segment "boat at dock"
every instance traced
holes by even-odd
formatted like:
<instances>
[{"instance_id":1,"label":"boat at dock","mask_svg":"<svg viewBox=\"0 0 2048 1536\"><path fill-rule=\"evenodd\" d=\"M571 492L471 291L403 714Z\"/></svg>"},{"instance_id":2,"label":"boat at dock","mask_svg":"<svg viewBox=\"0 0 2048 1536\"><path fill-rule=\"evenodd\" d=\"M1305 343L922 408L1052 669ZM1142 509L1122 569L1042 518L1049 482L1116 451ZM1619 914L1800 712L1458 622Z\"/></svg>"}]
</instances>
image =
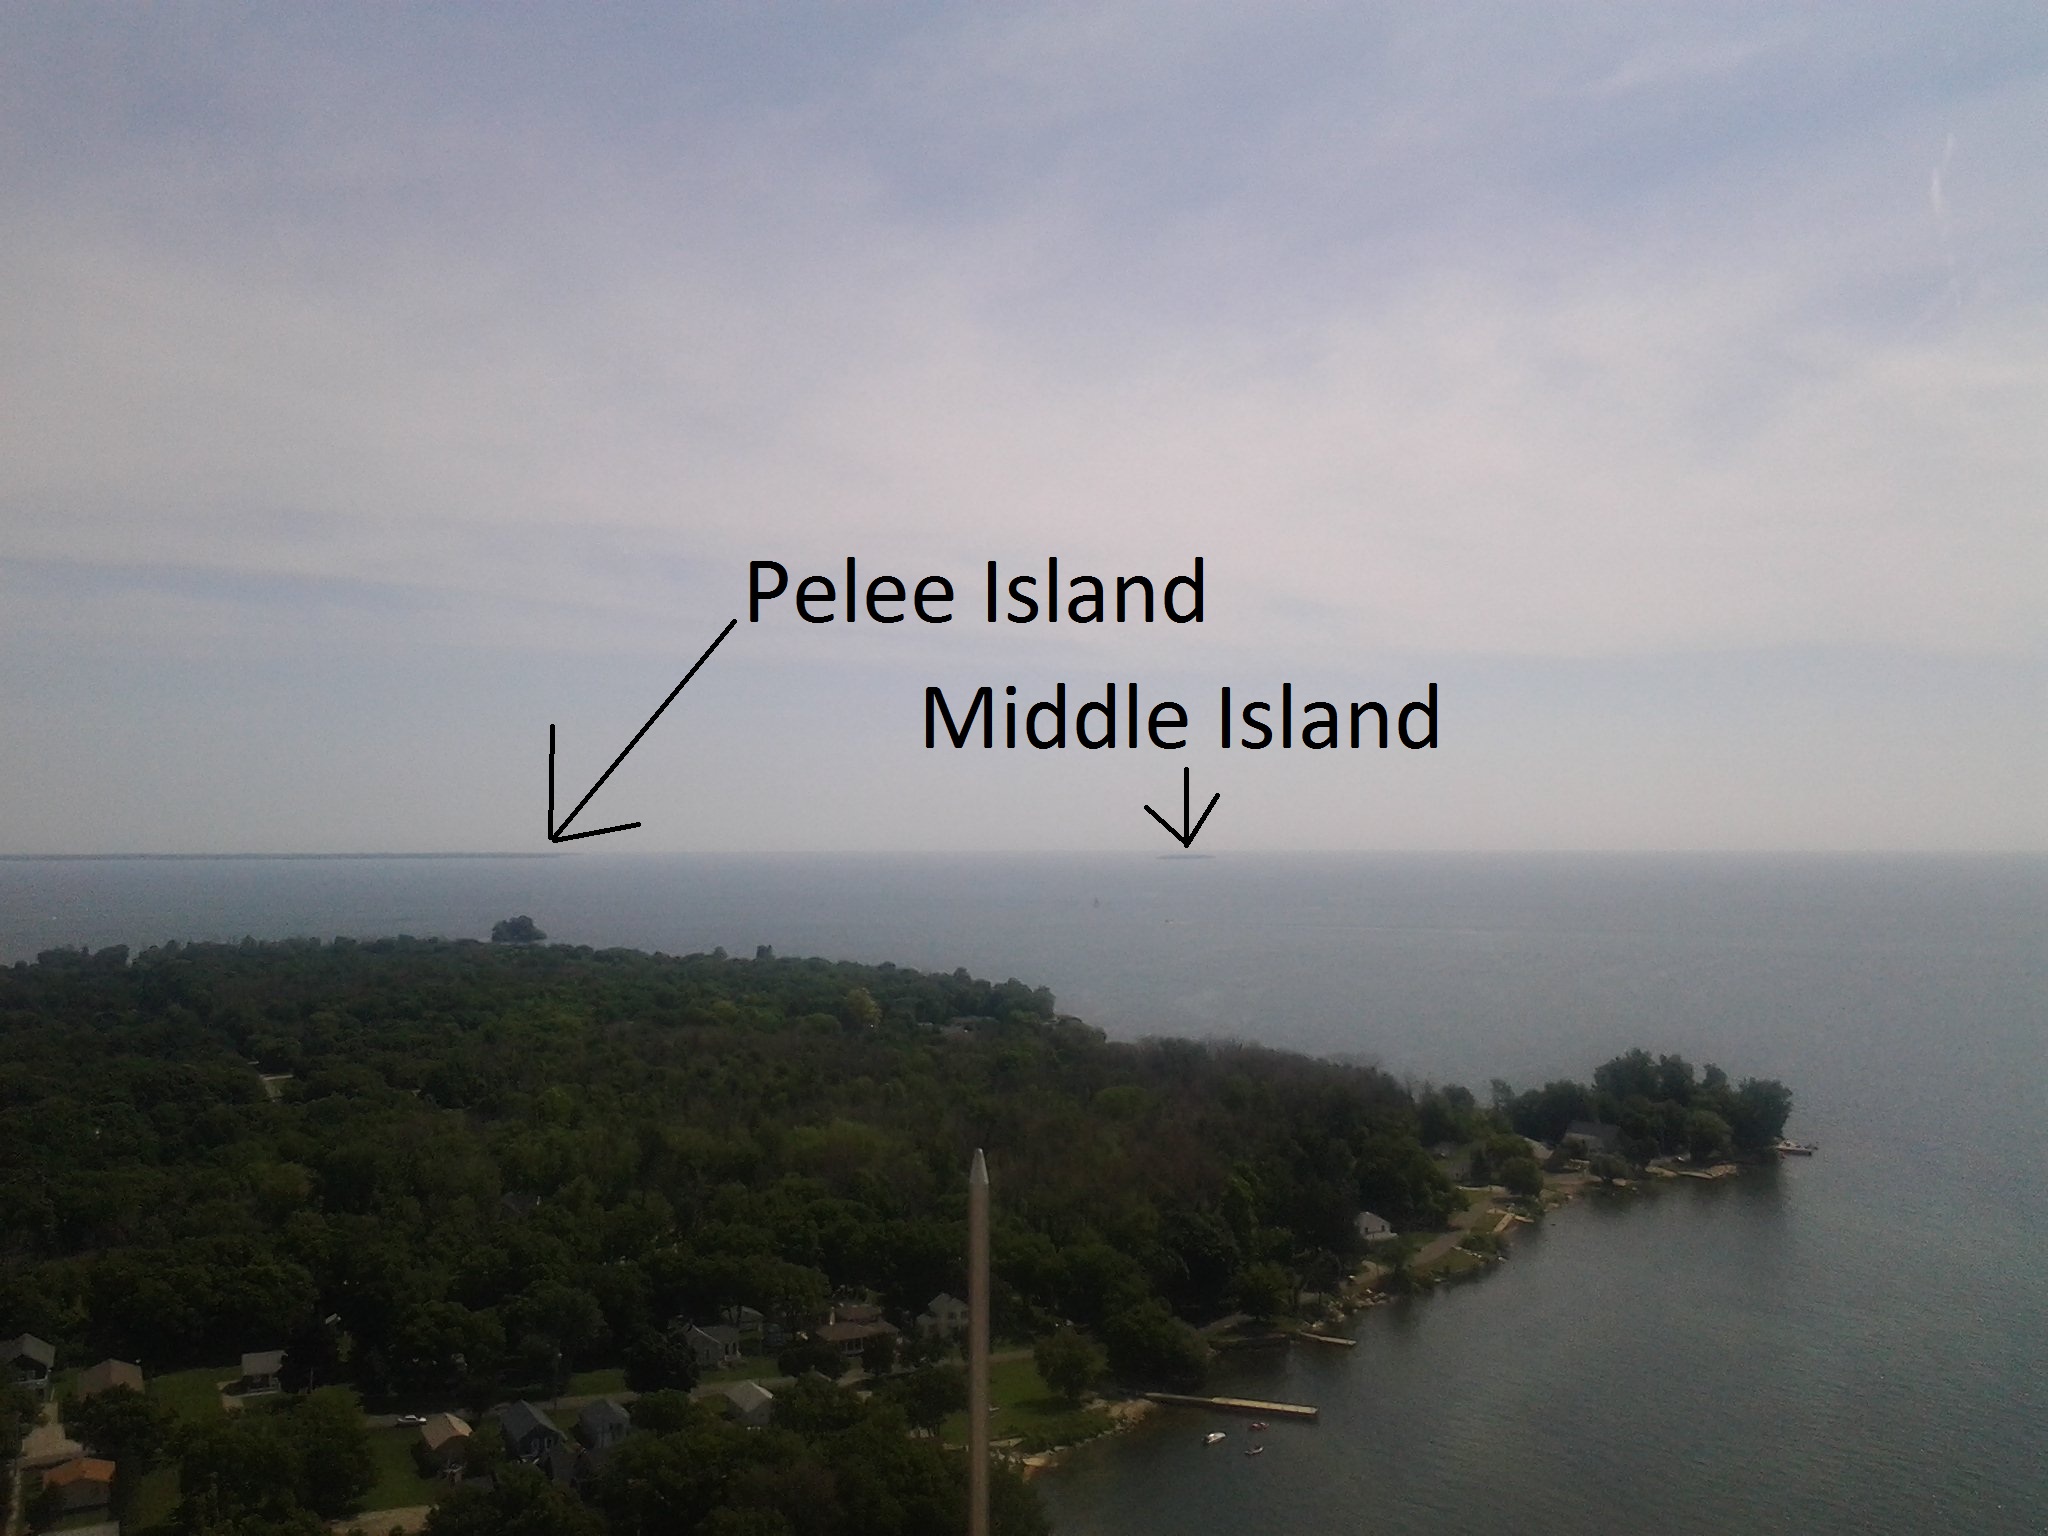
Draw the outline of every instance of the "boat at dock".
<instances>
[{"instance_id":1,"label":"boat at dock","mask_svg":"<svg viewBox=\"0 0 2048 1536\"><path fill-rule=\"evenodd\" d=\"M1818 1150L1818 1143L1799 1143L1781 1139L1776 1145L1776 1151L1782 1156L1814 1156Z\"/></svg>"}]
</instances>

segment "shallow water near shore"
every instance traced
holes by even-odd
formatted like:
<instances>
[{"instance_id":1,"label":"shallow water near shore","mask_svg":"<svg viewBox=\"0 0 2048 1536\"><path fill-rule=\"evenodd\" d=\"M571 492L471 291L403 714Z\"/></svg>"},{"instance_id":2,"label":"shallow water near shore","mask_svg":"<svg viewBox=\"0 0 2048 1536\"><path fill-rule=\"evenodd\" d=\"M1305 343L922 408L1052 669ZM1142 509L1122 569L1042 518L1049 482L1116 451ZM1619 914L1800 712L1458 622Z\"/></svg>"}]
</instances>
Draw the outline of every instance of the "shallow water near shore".
<instances>
[{"instance_id":1,"label":"shallow water near shore","mask_svg":"<svg viewBox=\"0 0 2048 1536\"><path fill-rule=\"evenodd\" d=\"M1588 1197L1515 1240L1513 1261L1482 1278L1358 1318L1359 1348L1241 1357L1219 1385L1322 1406L1319 1426L1273 1426L1261 1457L1244 1458L1245 1425L1175 1413L1077 1454L1038 1483L1062 1530L1092 1536L1223 1530L1305 1536L1342 1532L2040 1532L2048 1529L2048 1263L2048 858L1423 856L792 858L595 855L553 860L0 862L0 960L62 944L406 932L481 937L495 919L527 911L557 940L684 952L720 945L1020 976L1112 1034L1222 1034L1374 1060L1400 1074L1471 1085L1576 1076L1633 1044L1788 1082L1798 1097L1789 1131L1823 1150L1772 1173L1629 1198Z\"/></svg>"}]
</instances>

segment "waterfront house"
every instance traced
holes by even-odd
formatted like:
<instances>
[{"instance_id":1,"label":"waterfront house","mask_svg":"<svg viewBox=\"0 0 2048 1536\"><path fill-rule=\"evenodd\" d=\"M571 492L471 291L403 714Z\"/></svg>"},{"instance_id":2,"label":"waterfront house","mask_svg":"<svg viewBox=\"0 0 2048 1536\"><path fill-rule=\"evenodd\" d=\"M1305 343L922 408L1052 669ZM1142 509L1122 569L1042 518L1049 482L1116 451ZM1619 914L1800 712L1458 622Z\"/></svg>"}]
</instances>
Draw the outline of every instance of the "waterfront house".
<instances>
[{"instance_id":1,"label":"waterfront house","mask_svg":"<svg viewBox=\"0 0 2048 1536\"><path fill-rule=\"evenodd\" d=\"M850 1360L858 1360L869 1340L879 1337L895 1338L900 1331L889 1323L879 1319L866 1322L834 1321L813 1331L813 1338L836 1347L842 1355Z\"/></svg>"},{"instance_id":2,"label":"waterfront house","mask_svg":"<svg viewBox=\"0 0 2048 1536\"><path fill-rule=\"evenodd\" d=\"M730 1407L730 1415L735 1422L750 1428L766 1427L773 1419L774 1395L757 1382L743 1381L724 1388L722 1394Z\"/></svg>"},{"instance_id":3,"label":"waterfront house","mask_svg":"<svg viewBox=\"0 0 2048 1536\"><path fill-rule=\"evenodd\" d=\"M139 1394L145 1391L145 1380L139 1366L132 1363L109 1358L80 1372L76 1389L77 1399L84 1400L115 1387L126 1387Z\"/></svg>"},{"instance_id":4,"label":"waterfront house","mask_svg":"<svg viewBox=\"0 0 2048 1536\"><path fill-rule=\"evenodd\" d=\"M1580 1142L1585 1150L1579 1155L1589 1156L1595 1153L1611 1153L1618 1150L1622 1134L1619 1126L1595 1121L1573 1121L1568 1126L1562 1139L1565 1144Z\"/></svg>"},{"instance_id":5,"label":"waterfront house","mask_svg":"<svg viewBox=\"0 0 2048 1536\"><path fill-rule=\"evenodd\" d=\"M116 1462L88 1457L77 1457L45 1471L42 1478L42 1488L51 1498L60 1517L74 1513L107 1508L111 1503Z\"/></svg>"},{"instance_id":6,"label":"waterfront house","mask_svg":"<svg viewBox=\"0 0 2048 1536\"><path fill-rule=\"evenodd\" d=\"M968 1329L969 1311L967 1303L943 1292L935 1296L926 1309L916 1320L917 1331L921 1334L947 1338L963 1333Z\"/></svg>"},{"instance_id":7,"label":"waterfront house","mask_svg":"<svg viewBox=\"0 0 2048 1536\"><path fill-rule=\"evenodd\" d=\"M54 1364L55 1350L53 1345L35 1336L24 1333L0 1344L0 1365L14 1383L25 1386L38 1393L47 1392Z\"/></svg>"},{"instance_id":8,"label":"waterfront house","mask_svg":"<svg viewBox=\"0 0 2048 1536\"><path fill-rule=\"evenodd\" d=\"M508 1457L523 1462L538 1463L555 1447L564 1443L567 1437L544 1412L529 1402L521 1400L506 1407L499 1415L500 1431Z\"/></svg>"},{"instance_id":9,"label":"waterfront house","mask_svg":"<svg viewBox=\"0 0 2048 1536\"><path fill-rule=\"evenodd\" d=\"M713 1371L732 1365L740 1359L741 1353L738 1330L728 1325L716 1325L706 1328L693 1325L687 1330L686 1339L700 1371Z\"/></svg>"},{"instance_id":10,"label":"waterfront house","mask_svg":"<svg viewBox=\"0 0 2048 1536\"><path fill-rule=\"evenodd\" d=\"M244 1395L281 1391L281 1375L285 1354L283 1349L246 1353L241 1356L238 1390Z\"/></svg>"},{"instance_id":11,"label":"waterfront house","mask_svg":"<svg viewBox=\"0 0 2048 1536\"><path fill-rule=\"evenodd\" d=\"M420 1427L419 1436L424 1458L431 1467L445 1475L452 1475L465 1462L468 1446L473 1434L472 1426L456 1414L441 1412L428 1417Z\"/></svg>"},{"instance_id":12,"label":"waterfront house","mask_svg":"<svg viewBox=\"0 0 2048 1536\"><path fill-rule=\"evenodd\" d=\"M1359 1239L1368 1245L1394 1240L1398 1235L1386 1219L1370 1211L1361 1211L1354 1217L1354 1229Z\"/></svg>"},{"instance_id":13,"label":"waterfront house","mask_svg":"<svg viewBox=\"0 0 2048 1536\"><path fill-rule=\"evenodd\" d=\"M577 1436L592 1452L602 1452L622 1442L633 1429L632 1421L626 1409L614 1399L600 1399L584 1407L577 1418Z\"/></svg>"}]
</instances>

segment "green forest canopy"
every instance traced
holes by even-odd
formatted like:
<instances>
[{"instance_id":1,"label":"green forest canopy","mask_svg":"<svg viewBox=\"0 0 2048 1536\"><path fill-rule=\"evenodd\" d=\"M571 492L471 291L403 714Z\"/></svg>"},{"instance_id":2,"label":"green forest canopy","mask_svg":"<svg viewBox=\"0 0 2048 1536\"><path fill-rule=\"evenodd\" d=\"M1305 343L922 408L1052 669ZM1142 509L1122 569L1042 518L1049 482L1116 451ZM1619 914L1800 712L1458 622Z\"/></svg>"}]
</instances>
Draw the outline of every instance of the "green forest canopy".
<instances>
[{"instance_id":1,"label":"green forest canopy","mask_svg":"<svg viewBox=\"0 0 2048 1536\"><path fill-rule=\"evenodd\" d=\"M1600 1068L1591 1086L1558 1082L1519 1095L1500 1083L1484 1110L1462 1089L1411 1091L1383 1072L1239 1043L1111 1042L1023 983L829 961L400 938L164 945L141 953L56 951L0 971L0 1335L25 1329L57 1343L65 1360L142 1359L153 1373L284 1347L302 1379L346 1379L373 1398L478 1407L656 1347L671 1322L750 1305L794 1330L819 1320L831 1296L872 1296L901 1317L964 1285L964 1167L983 1145L996 1176L996 1333L1025 1340L1077 1323L1104 1343L1113 1372L1153 1386L1195 1378L1203 1352L1194 1330L1276 1276L1332 1281L1357 1251L1354 1215L1367 1207L1404 1229L1441 1227L1460 1199L1424 1142L1558 1136L1577 1118L1617 1122L1638 1159L1718 1139L1754 1151L1776 1139L1790 1104L1786 1090L1635 1051Z\"/></svg>"}]
</instances>

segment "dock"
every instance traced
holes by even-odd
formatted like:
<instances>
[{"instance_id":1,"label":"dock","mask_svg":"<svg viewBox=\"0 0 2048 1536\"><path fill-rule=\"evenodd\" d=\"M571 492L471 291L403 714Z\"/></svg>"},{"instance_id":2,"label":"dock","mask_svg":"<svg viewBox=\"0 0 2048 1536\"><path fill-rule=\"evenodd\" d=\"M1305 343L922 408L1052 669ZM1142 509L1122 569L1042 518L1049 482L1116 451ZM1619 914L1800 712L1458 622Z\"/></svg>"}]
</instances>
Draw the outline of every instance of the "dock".
<instances>
[{"instance_id":1,"label":"dock","mask_svg":"<svg viewBox=\"0 0 2048 1536\"><path fill-rule=\"evenodd\" d=\"M1212 1397L1156 1392L1144 1393L1147 1400L1163 1405L1200 1408L1255 1416L1288 1418L1313 1422L1319 1419L1320 1408L1312 1406L1227 1397Z\"/></svg>"},{"instance_id":2,"label":"dock","mask_svg":"<svg viewBox=\"0 0 2048 1536\"><path fill-rule=\"evenodd\" d=\"M1337 1347L1354 1348L1358 1341L1354 1338L1328 1335L1301 1329L1293 1336L1299 1339Z\"/></svg>"}]
</instances>

